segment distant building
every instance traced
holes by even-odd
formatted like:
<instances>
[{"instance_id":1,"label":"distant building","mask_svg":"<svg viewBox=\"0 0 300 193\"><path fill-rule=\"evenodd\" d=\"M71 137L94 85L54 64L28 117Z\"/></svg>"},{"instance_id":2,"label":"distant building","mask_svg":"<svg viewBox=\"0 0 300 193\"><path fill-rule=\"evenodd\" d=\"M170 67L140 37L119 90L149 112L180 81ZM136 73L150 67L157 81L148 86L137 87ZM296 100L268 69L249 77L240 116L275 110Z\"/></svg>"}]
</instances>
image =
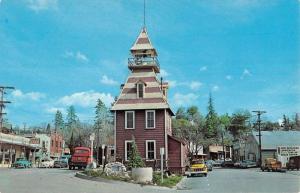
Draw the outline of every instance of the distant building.
<instances>
[{"instance_id":1,"label":"distant building","mask_svg":"<svg viewBox=\"0 0 300 193\"><path fill-rule=\"evenodd\" d=\"M121 92L111 109L114 113L115 125L115 136L116 158L126 163L129 158L129 153L134 139L139 151L146 164L155 168L160 167L160 149L165 148L165 165L170 171L183 172L186 165L187 149L184 143L172 136L171 117L174 115L168 103L167 97L168 83L160 81L157 76L160 71L160 67L158 62L156 49L152 46L145 27L144 27L130 50L133 57L128 59L128 66L130 73L124 85L121 85Z\"/></svg>"},{"instance_id":2,"label":"distant building","mask_svg":"<svg viewBox=\"0 0 300 193\"><path fill-rule=\"evenodd\" d=\"M288 160L289 156L285 156L280 150L284 148L289 149L293 149L299 152L299 156L300 154L300 131L262 131L261 135L262 163L267 158L275 158L283 162L283 166ZM238 141L234 143L233 147L234 151L234 158L236 161L241 160L251 160L259 162L259 141L258 132L252 132L243 140Z\"/></svg>"},{"instance_id":3,"label":"distant building","mask_svg":"<svg viewBox=\"0 0 300 193\"><path fill-rule=\"evenodd\" d=\"M64 145L65 147L64 140L62 134L61 134L57 132L52 132L50 136L51 143L50 144L50 157L53 158L58 158L62 155L64 154Z\"/></svg>"},{"instance_id":4,"label":"distant building","mask_svg":"<svg viewBox=\"0 0 300 193\"><path fill-rule=\"evenodd\" d=\"M31 161L34 160L34 151L40 148L39 145L33 144L30 143L30 139L26 138L25 137L10 133L1 133L0 131L0 166L9 166L13 163L15 162L16 158L24 157Z\"/></svg>"},{"instance_id":5,"label":"distant building","mask_svg":"<svg viewBox=\"0 0 300 193\"><path fill-rule=\"evenodd\" d=\"M37 145L41 148L36 151L34 156L36 161L37 160L44 158L50 158L50 144L51 146L50 136L49 136L46 134L40 134L34 133L36 134L25 134L24 136L29 139L30 139L30 143L33 144Z\"/></svg>"},{"instance_id":6,"label":"distant building","mask_svg":"<svg viewBox=\"0 0 300 193\"><path fill-rule=\"evenodd\" d=\"M221 145L210 145L209 148L209 159L216 160L222 160L224 159L223 152L223 146ZM232 150L231 146L224 146L225 159L232 159Z\"/></svg>"}]
</instances>

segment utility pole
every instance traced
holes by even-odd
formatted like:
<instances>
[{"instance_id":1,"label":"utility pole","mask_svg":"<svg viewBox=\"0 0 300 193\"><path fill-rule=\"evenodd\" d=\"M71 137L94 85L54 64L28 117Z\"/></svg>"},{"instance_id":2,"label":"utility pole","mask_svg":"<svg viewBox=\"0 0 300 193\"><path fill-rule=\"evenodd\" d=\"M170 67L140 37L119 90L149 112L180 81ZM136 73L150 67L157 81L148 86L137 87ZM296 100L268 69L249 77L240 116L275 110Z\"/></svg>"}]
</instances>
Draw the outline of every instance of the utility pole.
<instances>
[{"instance_id":1,"label":"utility pole","mask_svg":"<svg viewBox=\"0 0 300 193\"><path fill-rule=\"evenodd\" d=\"M2 131L3 125L3 115L7 114L3 112L5 108L5 104L11 103L11 101L5 101L4 99L4 95L6 94L5 90L8 89L15 89L14 87L6 86L0 86L0 132Z\"/></svg>"},{"instance_id":2,"label":"utility pole","mask_svg":"<svg viewBox=\"0 0 300 193\"><path fill-rule=\"evenodd\" d=\"M259 162L259 166L263 165L262 164L262 157L261 142L261 115L264 113L266 113L266 111L256 110L257 111L253 111L251 112L256 113L258 118L257 121L259 133L258 135L259 139L259 157L260 155Z\"/></svg>"}]
</instances>

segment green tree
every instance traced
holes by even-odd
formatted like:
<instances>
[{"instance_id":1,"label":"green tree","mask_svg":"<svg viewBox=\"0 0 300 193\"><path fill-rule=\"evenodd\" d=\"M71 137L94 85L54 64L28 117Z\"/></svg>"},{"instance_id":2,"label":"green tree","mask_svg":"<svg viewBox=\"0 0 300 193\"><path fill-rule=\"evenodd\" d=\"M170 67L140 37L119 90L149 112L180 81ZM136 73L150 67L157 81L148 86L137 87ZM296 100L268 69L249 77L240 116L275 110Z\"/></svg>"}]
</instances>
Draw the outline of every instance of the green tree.
<instances>
[{"instance_id":1,"label":"green tree","mask_svg":"<svg viewBox=\"0 0 300 193\"><path fill-rule=\"evenodd\" d=\"M208 108L208 112L206 116L206 125L205 123L206 128L205 137L208 138L216 138L217 136L217 131L219 124L218 116L214 109L213 100L211 94L209 95Z\"/></svg>"},{"instance_id":2,"label":"green tree","mask_svg":"<svg viewBox=\"0 0 300 193\"><path fill-rule=\"evenodd\" d=\"M74 131L78 125L79 121L78 116L77 118L76 112L74 106L70 106L67 110L67 115L66 119L67 121L66 125L68 129L68 132L74 132Z\"/></svg>"},{"instance_id":3,"label":"green tree","mask_svg":"<svg viewBox=\"0 0 300 193\"><path fill-rule=\"evenodd\" d=\"M63 130L64 124L63 116L61 112L62 111L57 110L56 114L55 115L54 126L55 124L55 131L59 130Z\"/></svg>"},{"instance_id":4,"label":"green tree","mask_svg":"<svg viewBox=\"0 0 300 193\"><path fill-rule=\"evenodd\" d=\"M74 134L72 130L71 135L71 136L69 140L68 146L70 150L70 153L73 154L74 152L75 145L74 138Z\"/></svg>"},{"instance_id":5,"label":"green tree","mask_svg":"<svg viewBox=\"0 0 300 193\"><path fill-rule=\"evenodd\" d=\"M51 134L51 127L49 123L48 123L46 128L46 132L47 134Z\"/></svg>"},{"instance_id":6,"label":"green tree","mask_svg":"<svg viewBox=\"0 0 300 193\"><path fill-rule=\"evenodd\" d=\"M288 117L284 114L283 117L283 123L282 121L283 130L287 131L290 130L290 122Z\"/></svg>"},{"instance_id":7,"label":"green tree","mask_svg":"<svg viewBox=\"0 0 300 193\"><path fill-rule=\"evenodd\" d=\"M178 119L187 119L187 115L184 108L183 107L179 107L177 111L175 116L177 120Z\"/></svg>"},{"instance_id":8,"label":"green tree","mask_svg":"<svg viewBox=\"0 0 300 193\"><path fill-rule=\"evenodd\" d=\"M231 120L230 125L228 128L228 130L232 135L234 139L237 139L243 136L247 133L251 131L251 126L249 120L251 116L251 114L249 111L245 110L238 110L240 111L236 111L232 116Z\"/></svg>"},{"instance_id":9,"label":"green tree","mask_svg":"<svg viewBox=\"0 0 300 193\"><path fill-rule=\"evenodd\" d=\"M97 102L97 104L95 108L95 116L94 125L94 129L96 132L96 147L99 147L101 142L103 142L100 137L100 133L104 134L104 130L106 125L107 125L108 119L108 110L104 103L100 100L102 99L98 99Z\"/></svg>"},{"instance_id":10,"label":"green tree","mask_svg":"<svg viewBox=\"0 0 300 193\"><path fill-rule=\"evenodd\" d=\"M132 147L130 151L129 152L129 158L128 167L131 168L135 168L144 167L145 165L144 160L143 162L142 158L139 153L138 150L137 146L134 140L133 139Z\"/></svg>"}]
</instances>

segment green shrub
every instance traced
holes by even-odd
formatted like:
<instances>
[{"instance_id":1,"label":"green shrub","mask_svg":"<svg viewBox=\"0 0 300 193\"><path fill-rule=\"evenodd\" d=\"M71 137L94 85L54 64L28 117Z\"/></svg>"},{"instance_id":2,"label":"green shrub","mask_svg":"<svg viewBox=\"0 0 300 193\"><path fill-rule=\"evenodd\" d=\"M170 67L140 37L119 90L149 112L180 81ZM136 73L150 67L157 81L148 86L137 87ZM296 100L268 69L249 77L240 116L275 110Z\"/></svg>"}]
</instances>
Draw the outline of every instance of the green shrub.
<instances>
[{"instance_id":1,"label":"green shrub","mask_svg":"<svg viewBox=\"0 0 300 193\"><path fill-rule=\"evenodd\" d=\"M145 164L140 155L138 151L137 146L135 142L135 140L132 145L132 147L130 151L129 152L129 160L128 167L131 168L136 168L145 167Z\"/></svg>"}]
</instances>

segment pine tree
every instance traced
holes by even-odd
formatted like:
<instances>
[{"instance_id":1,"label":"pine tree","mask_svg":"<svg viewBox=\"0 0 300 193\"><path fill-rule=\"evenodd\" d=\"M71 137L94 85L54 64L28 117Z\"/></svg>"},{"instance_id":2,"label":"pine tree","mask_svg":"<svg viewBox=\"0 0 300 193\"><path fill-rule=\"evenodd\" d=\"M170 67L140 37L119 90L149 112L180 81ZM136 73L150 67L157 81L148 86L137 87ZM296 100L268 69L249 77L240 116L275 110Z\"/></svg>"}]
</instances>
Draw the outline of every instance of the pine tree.
<instances>
[{"instance_id":1,"label":"pine tree","mask_svg":"<svg viewBox=\"0 0 300 193\"><path fill-rule=\"evenodd\" d=\"M138 151L137 146L135 142L136 141L133 141L131 150L129 152L129 160L128 167L131 168L135 168L144 167L145 165Z\"/></svg>"},{"instance_id":2,"label":"pine tree","mask_svg":"<svg viewBox=\"0 0 300 193\"><path fill-rule=\"evenodd\" d=\"M47 134L51 134L51 127L49 123L48 123L46 128L46 132Z\"/></svg>"},{"instance_id":3,"label":"pine tree","mask_svg":"<svg viewBox=\"0 0 300 193\"><path fill-rule=\"evenodd\" d=\"M218 116L216 112L215 111L213 104L213 100L211 94L211 92L209 96L208 107L208 112L206 116L206 131L207 129L206 137L208 138L212 138L217 137L217 130L219 122L218 120Z\"/></svg>"},{"instance_id":4,"label":"pine tree","mask_svg":"<svg viewBox=\"0 0 300 193\"><path fill-rule=\"evenodd\" d=\"M74 132L74 130L76 127L78 123L78 118L76 114L74 106L70 106L67 110L67 115L66 120L67 118L67 125L66 123L69 132L72 132L70 131Z\"/></svg>"},{"instance_id":5,"label":"pine tree","mask_svg":"<svg viewBox=\"0 0 300 193\"><path fill-rule=\"evenodd\" d=\"M97 104L95 108L95 116L94 125L94 129L96 133L96 139L95 143L96 147L99 147L101 142L103 142L104 141L100 139L100 133L104 134L104 130L107 124L108 120L108 110L104 103L100 100L102 99L98 99L97 102Z\"/></svg>"},{"instance_id":6,"label":"pine tree","mask_svg":"<svg viewBox=\"0 0 300 193\"><path fill-rule=\"evenodd\" d=\"M60 130L62 130L64 125L63 117L61 111L57 110L56 115L55 113L55 118L54 123L55 121L54 125L55 123L55 131Z\"/></svg>"},{"instance_id":7,"label":"pine tree","mask_svg":"<svg viewBox=\"0 0 300 193\"><path fill-rule=\"evenodd\" d=\"M69 150L70 148L70 153L73 154L74 152L74 146L75 148L74 139L74 135L72 131L71 136L68 144Z\"/></svg>"}]
</instances>

